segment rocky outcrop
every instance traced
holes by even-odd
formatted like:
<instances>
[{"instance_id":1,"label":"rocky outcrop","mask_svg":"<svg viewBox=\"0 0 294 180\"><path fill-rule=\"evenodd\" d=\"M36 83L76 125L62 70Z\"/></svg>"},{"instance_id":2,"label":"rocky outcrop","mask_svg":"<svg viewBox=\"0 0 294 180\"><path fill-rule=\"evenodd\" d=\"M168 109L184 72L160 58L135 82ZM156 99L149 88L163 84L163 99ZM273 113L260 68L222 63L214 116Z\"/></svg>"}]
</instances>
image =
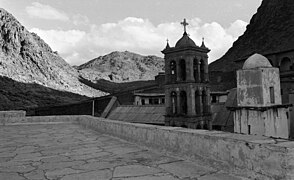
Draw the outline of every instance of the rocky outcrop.
<instances>
[{"instance_id":1,"label":"rocky outcrop","mask_svg":"<svg viewBox=\"0 0 294 180\"><path fill-rule=\"evenodd\" d=\"M283 51L291 49L294 49L294 0L263 0L263 1L256 14L252 18L244 34L237 39L232 46L224 56L209 65L209 71L230 71L235 70L239 68L234 61L240 59L245 58L255 53L265 54L275 52Z\"/></svg>"},{"instance_id":2,"label":"rocky outcrop","mask_svg":"<svg viewBox=\"0 0 294 180\"><path fill-rule=\"evenodd\" d=\"M63 59L59 56L57 52L53 52L52 50L38 35L31 33L23 26L9 13L3 9L0 9L0 75L11 78L16 81L26 83L35 83L40 85L58 90L71 92L83 95L91 96L99 96L103 94L102 92L91 88L82 83L78 80L79 74L77 70L72 67Z\"/></svg>"},{"instance_id":3,"label":"rocky outcrop","mask_svg":"<svg viewBox=\"0 0 294 180\"><path fill-rule=\"evenodd\" d=\"M86 79L90 80L94 82L98 81L99 79L103 79L115 82L125 82L141 80L152 80L160 72L164 71L164 59L159 57L153 56L144 56L130 52L126 51L122 52L115 51L107 55L96 58L86 63L76 67L79 71L82 77Z\"/></svg>"}]
</instances>

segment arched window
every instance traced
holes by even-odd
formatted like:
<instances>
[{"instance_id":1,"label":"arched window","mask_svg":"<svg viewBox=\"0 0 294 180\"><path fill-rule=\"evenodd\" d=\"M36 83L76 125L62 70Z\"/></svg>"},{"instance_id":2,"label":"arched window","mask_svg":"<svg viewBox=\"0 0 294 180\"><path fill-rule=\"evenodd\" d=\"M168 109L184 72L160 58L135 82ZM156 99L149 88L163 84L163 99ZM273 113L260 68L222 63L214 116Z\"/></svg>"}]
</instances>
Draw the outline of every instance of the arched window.
<instances>
[{"instance_id":1,"label":"arched window","mask_svg":"<svg viewBox=\"0 0 294 180\"><path fill-rule=\"evenodd\" d=\"M207 111L207 94L205 90L203 90L202 95L202 101L203 113L205 114Z\"/></svg>"},{"instance_id":2,"label":"arched window","mask_svg":"<svg viewBox=\"0 0 294 180\"><path fill-rule=\"evenodd\" d=\"M187 114L187 95L185 91L181 91L180 94L180 101L181 113L183 114Z\"/></svg>"},{"instance_id":3,"label":"arched window","mask_svg":"<svg viewBox=\"0 0 294 180\"><path fill-rule=\"evenodd\" d=\"M176 74L176 62L175 61L171 61L170 64L171 74L174 75Z\"/></svg>"},{"instance_id":4,"label":"arched window","mask_svg":"<svg viewBox=\"0 0 294 180\"><path fill-rule=\"evenodd\" d=\"M173 114L177 114L177 96L176 92L172 92L171 95L171 113Z\"/></svg>"},{"instance_id":5,"label":"arched window","mask_svg":"<svg viewBox=\"0 0 294 180\"><path fill-rule=\"evenodd\" d=\"M176 81L177 74L176 69L176 62L175 61L171 61L170 63L171 77L171 81L174 82Z\"/></svg>"},{"instance_id":6,"label":"arched window","mask_svg":"<svg viewBox=\"0 0 294 180\"><path fill-rule=\"evenodd\" d=\"M184 59L180 60L180 67L181 73L180 74L180 78L182 81L186 81L186 63Z\"/></svg>"},{"instance_id":7,"label":"arched window","mask_svg":"<svg viewBox=\"0 0 294 180\"><path fill-rule=\"evenodd\" d=\"M204 82L205 80L204 75L205 77L205 71L204 73L205 69L205 61L203 59L199 62L201 62L200 67L200 72L201 82Z\"/></svg>"},{"instance_id":8,"label":"arched window","mask_svg":"<svg viewBox=\"0 0 294 180\"><path fill-rule=\"evenodd\" d=\"M198 67L199 69L198 65L198 61L199 60L195 59L193 61L193 72L194 78L196 81L197 83L198 79Z\"/></svg>"},{"instance_id":9,"label":"arched window","mask_svg":"<svg viewBox=\"0 0 294 180\"><path fill-rule=\"evenodd\" d=\"M290 58L286 57L285 57L281 60L280 65L280 72L285 72L291 70L291 64L292 66Z\"/></svg>"},{"instance_id":10,"label":"arched window","mask_svg":"<svg viewBox=\"0 0 294 180\"><path fill-rule=\"evenodd\" d=\"M202 114L201 110L202 112L202 91L198 90L196 91L195 92L195 105L196 115L200 115Z\"/></svg>"}]
</instances>

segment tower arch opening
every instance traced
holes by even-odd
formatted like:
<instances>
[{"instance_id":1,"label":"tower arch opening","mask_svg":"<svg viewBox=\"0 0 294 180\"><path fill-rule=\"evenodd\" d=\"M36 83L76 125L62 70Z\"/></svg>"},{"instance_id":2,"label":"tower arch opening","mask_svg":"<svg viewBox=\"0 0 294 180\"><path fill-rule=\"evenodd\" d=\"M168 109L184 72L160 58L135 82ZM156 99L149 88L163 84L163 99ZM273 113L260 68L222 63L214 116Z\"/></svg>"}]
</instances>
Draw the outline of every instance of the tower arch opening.
<instances>
[{"instance_id":1,"label":"tower arch opening","mask_svg":"<svg viewBox=\"0 0 294 180\"><path fill-rule=\"evenodd\" d=\"M182 81L186 81L186 63L184 59L181 59L180 62L180 69L181 73L180 74L180 78Z\"/></svg>"},{"instance_id":2,"label":"tower arch opening","mask_svg":"<svg viewBox=\"0 0 294 180\"><path fill-rule=\"evenodd\" d=\"M177 74L176 67L176 63L173 59L170 63L170 72L171 82L175 82L176 80Z\"/></svg>"},{"instance_id":3,"label":"tower arch opening","mask_svg":"<svg viewBox=\"0 0 294 180\"><path fill-rule=\"evenodd\" d=\"M202 58L200 61L200 75L201 79L200 77L201 81L201 82L205 82L205 62Z\"/></svg>"},{"instance_id":4,"label":"tower arch opening","mask_svg":"<svg viewBox=\"0 0 294 180\"><path fill-rule=\"evenodd\" d=\"M292 66L290 58L286 57L284 57L280 62L280 72L285 72L291 70L291 64Z\"/></svg>"},{"instance_id":5,"label":"tower arch opening","mask_svg":"<svg viewBox=\"0 0 294 180\"><path fill-rule=\"evenodd\" d=\"M185 115L187 114L187 93L185 91L181 91L180 94L180 101L181 113Z\"/></svg>"}]
</instances>

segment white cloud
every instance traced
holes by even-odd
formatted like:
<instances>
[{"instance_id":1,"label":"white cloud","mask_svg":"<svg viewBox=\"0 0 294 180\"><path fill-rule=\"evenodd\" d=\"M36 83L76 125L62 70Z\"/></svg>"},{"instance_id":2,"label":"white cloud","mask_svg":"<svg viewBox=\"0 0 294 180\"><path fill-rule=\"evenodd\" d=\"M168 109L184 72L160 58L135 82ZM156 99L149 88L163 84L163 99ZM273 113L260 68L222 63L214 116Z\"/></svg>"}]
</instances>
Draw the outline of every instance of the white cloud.
<instances>
[{"instance_id":1,"label":"white cloud","mask_svg":"<svg viewBox=\"0 0 294 180\"><path fill-rule=\"evenodd\" d=\"M43 19L52 20L68 21L69 19L69 17L63 12L59 11L56 9L48 5L45 5L38 2L33 2L31 5L26 7L26 11L31 17Z\"/></svg>"},{"instance_id":2,"label":"white cloud","mask_svg":"<svg viewBox=\"0 0 294 180\"><path fill-rule=\"evenodd\" d=\"M79 25L86 25L90 22L87 16L79 14L75 14L74 16L73 14L72 20L74 25L78 26Z\"/></svg>"},{"instance_id":3,"label":"white cloud","mask_svg":"<svg viewBox=\"0 0 294 180\"><path fill-rule=\"evenodd\" d=\"M41 36L53 49L58 51L60 55L64 57L70 64L80 64L85 62L100 55L103 55L112 51L122 51L127 50L142 54L152 54L162 56L160 51L166 46L166 38L169 38L170 45L174 46L178 39L180 39L183 33L183 28L179 22L173 22L163 23L156 26L147 19L129 17L115 23L107 23L100 25L91 25L88 32L77 30L59 31L61 30L43 30L35 28L31 30ZM211 62L222 56L232 45L232 44L245 30L247 23L240 20L233 22L229 27L225 28L216 22L208 23L203 23L199 18L189 19L188 32L197 45L201 45L201 41L202 37L205 37L205 45L212 50L209 54L209 61Z\"/></svg>"},{"instance_id":4,"label":"white cloud","mask_svg":"<svg viewBox=\"0 0 294 180\"><path fill-rule=\"evenodd\" d=\"M57 30L43 30L36 28L34 28L30 30L30 31L34 32L40 36L45 42L49 44L51 48L55 51L55 50L62 54L66 55L67 54L72 54L74 53L73 49L77 47L78 47L79 43L82 41L86 34L85 32L78 30L71 30L67 31Z\"/></svg>"}]
</instances>

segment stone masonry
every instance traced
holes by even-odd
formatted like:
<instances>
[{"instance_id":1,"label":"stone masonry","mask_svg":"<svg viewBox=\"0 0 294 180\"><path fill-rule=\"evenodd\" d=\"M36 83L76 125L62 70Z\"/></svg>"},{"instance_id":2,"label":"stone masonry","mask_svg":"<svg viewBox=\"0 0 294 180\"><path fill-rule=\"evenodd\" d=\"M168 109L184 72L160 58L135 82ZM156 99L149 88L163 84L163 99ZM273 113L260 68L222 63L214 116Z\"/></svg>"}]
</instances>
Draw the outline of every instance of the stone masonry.
<instances>
[{"instance_id":1,"label":"stone masonry","mask_svg":"<svg viewBox=\"0 0 294 180\"><path fill-rule=\"evenodd\" d=\"M172 180L183 179L206 180L214 180L218 179L229 180L240 180L245 179L228 174L208 166L200 161L198 162L192 162L179 158L158 152L91 130L80 127L82 126L64 122L56 122L38 123L28 123L4 126L0 126L0 180L23 180L27 179L34 180L38 179L83 180L142 180Z\"/></svg>"}]
</instances>

